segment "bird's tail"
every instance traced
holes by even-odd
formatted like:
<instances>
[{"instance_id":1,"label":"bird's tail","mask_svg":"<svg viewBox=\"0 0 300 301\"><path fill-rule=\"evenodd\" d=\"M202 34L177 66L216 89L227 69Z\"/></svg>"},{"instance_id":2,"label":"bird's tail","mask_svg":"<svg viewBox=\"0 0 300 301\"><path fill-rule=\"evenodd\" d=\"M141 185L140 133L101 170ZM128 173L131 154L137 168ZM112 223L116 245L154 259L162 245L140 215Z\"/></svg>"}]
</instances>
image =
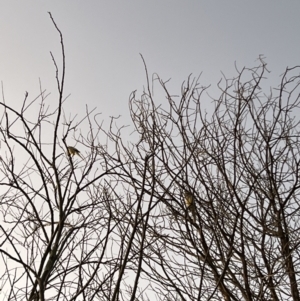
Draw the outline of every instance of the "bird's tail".
<instances>
[{"instance_id":1,"label":"bird's tail","mask_svg":"<svg viewBox=\"0 0 300 301\"><path fill-rule=\"evenodd\" d=\"M191 204L193 205L189 206L190 212L191 210L193 222L196 222L196 211L195 204Z\"/></svg>"}]
</instances>

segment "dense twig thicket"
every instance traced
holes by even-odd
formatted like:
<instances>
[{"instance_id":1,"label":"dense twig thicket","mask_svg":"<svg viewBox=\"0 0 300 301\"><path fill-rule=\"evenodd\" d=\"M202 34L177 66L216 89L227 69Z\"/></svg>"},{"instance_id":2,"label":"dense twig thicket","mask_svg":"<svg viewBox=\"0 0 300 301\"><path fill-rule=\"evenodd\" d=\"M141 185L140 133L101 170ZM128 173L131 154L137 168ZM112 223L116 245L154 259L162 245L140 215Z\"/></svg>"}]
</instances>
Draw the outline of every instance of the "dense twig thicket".
<instances>
[{"instance_id":1,"label":"dense twig thicket","mask_svg":"<svg viewBox=\"0 0 300 301\"><path fill-rule=\"evenodd\" d=\"M1 102L0 213L1 294L5 300L66 300L71 301L116 300L299 300L300 247L299 228L300 224L299 169L300 160L299 105L300 66L285 70L278 87L264 93L264 81L268 71L263 60L259 59L257 67L237 70L237 77L230 79L224 78L219 84L220 98L208 97L207 88L201 86L198 80L190 77L182 84L180 96L175 96L168 90L167 83L157 76L155 80L165 97L154 97L146 68L147 86L140 98L134 93L130 96L129 107L135 134L128 138L122 134L123 127L118 128L113 117L107 131L94 113L87 110L85 118L79 122L64 117L64 105L65 55L62 34L52 20L61 37L63 63L61 77L54 56L59 97L55 108L51 109L44 91L35 99L30 102L26 93L22 107L18 110L7 104L4 97ZM66 148L70 145L79 149L84 158L69 155ZM32 108L39 109L36 115L29 113ZM211 113L204 110L209 101Z\"/></svg>"}]
</instances>

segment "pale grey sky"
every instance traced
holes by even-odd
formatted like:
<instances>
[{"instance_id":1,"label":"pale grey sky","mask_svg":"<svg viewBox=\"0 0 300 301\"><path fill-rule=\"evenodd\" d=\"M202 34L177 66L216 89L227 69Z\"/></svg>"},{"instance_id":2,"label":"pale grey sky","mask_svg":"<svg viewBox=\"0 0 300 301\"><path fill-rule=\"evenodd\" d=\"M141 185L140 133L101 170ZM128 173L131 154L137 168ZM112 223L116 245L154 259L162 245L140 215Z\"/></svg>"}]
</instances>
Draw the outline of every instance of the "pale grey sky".
<instances>
[{"instance_id":1,"label":"pale grey sky","mask_svg":"<svg viewBox=\"0 0 300 301\"><path fill-rule=\"evenodd\" d=\"M221 77L221 71L229 77L236 75L234 64L251 67L256 65L258 56L263 54L270 70L270 84L277 85L279 81L279 76L287 66L300 65L300 17L300 0L159 0L47 0L2 0L0 8L0 79L3 83L6 101L10 105L20 108L25 91L29 91L29 101L39 95L39 77L42 82L43 88L52 93L48 100L55 105L57 101L56 94L55 69L49 52L52 51L59 63L61 57L59 36L48 15L49 10L64 36L67 68L65 95L72 93L64 108L67 114L83 116L87 104L90 109L97 107L97 112L103 112L102 118L108 122L108 116L123 115L120 124L129 124L128 98L131 92L137 89L139 95L146 83L144 68L139 52L145 57L150 74L156 72L165 80L172 78L172 94L179 93L181 84L192 72L196 77L202 72L201 82L205 85L213 84L212 90Z\"/></svg>"},{"instance_id":2,"label":"pale grey sky","mask_svg":"<svg viewBox=\"0 0 300 301\"><path fill-rule=\"evenodd\" d=\"M128 97L131 91L137 89L140 94L145 81L144 68L139 53L143 54L149 69L150 74L156 72L164 79L172 78L172 85L178 93L182 82L191 72L196 76L203 72L202 79L204 85L215 84L221 77L220 70L230 77L234 74L234 61L241 67L245 66L252 67L260 54L265 55L274 85L278 85L278 75L284 71L285 67L299 64L300 42L299 30L300 26L300 4L299 0L279 1L273 0L263 1L221 0L217 1L175 0L129 0L109 1L105 0L75 1L52 0L48 1L21 1L11 0L1 2L0 21L0 78L3 82L6 100L11 103L20 103L26 90L32 98L39 93L38 78L42 79L43 87L50 91L55 102L55 71L49 52L53 52L59 61L60 55L59 36L50 20L47 11L51 12L64 37L67 65L66 94L72 94L66 106L72 113L83 112L86 104L91 108L97 106L99 112L104 112L103 116L121 114L128 120Z\"/></svg>"}]
</instances>

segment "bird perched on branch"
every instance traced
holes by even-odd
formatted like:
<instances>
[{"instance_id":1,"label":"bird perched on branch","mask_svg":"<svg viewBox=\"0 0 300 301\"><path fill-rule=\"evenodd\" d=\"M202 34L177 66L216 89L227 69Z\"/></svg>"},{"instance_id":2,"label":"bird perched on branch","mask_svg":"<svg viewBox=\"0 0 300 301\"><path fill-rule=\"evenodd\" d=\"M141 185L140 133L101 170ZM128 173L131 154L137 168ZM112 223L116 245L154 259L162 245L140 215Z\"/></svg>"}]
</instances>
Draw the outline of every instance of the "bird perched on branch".
<instances>
[{"instance_id":1,"label":"bird perched on branch","mask_svg":"<svg viewBox=\"0 0 300 301\"><path fill-rule=\"evenodd\" d=\"M84 160L83 156L81 155L79 150L74 147L70 146L67 147L68 153L69 155L73 157L75 155L77 155Z\"/></svg>"},{"instance_id":2,"label":"bird perched on branch","mask_svg":"<svg viewBox=\"0 0 300 301\"><path fill-rule=\"evenodd\" d=\"M186 189L184 194L185 202L185 203L188 209L192 204L193 202L193 194L187 190Z\"/></svg>"},{"instance_id":3,"label":"bird perched on branch","mask_svg":"<svg viewBox=\"0 0 300 301\"><path fill-rule=\"evenodd\" d=\"M184 195L184 199L187 209L191 211L193 216L193 220L195 223L196 218L196 214L194 198L193 194L190 191L186 190L185 189Z\"/></svg>"}]
</instances>

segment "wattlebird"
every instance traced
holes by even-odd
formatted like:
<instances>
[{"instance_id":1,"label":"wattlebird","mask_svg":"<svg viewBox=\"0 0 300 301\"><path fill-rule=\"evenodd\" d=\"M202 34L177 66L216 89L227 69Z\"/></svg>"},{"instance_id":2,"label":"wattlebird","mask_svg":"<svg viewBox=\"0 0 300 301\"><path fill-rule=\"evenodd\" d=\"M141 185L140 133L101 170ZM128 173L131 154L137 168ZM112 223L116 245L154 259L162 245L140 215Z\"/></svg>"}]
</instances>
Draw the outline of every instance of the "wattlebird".
<instances>
[{"instance_id":1,"label":"wattlebird","mask_svg":"<svg viewBox=\"0 0 300 301\"><path fill-rule=\"evenodd\" d=\"M73 157L75 155L77 155L84 160L84 159L80 153L80 151L74 147L70 146L67 147L68 153L69 155Z\"/></svg>"},{"instance_id":2,"label":"wattlebird","mask_svg":"<svg viewBox=\"0 0 300 301\"><path fill-rule=\"evenodd\" d=\"M193 220L195 223L196 218L196 214L194 198L193 194L190 191L186 190L185 189L184 195L184 199L187 209L191 211L193 216Z\"/></svg>"}]
</instances>

